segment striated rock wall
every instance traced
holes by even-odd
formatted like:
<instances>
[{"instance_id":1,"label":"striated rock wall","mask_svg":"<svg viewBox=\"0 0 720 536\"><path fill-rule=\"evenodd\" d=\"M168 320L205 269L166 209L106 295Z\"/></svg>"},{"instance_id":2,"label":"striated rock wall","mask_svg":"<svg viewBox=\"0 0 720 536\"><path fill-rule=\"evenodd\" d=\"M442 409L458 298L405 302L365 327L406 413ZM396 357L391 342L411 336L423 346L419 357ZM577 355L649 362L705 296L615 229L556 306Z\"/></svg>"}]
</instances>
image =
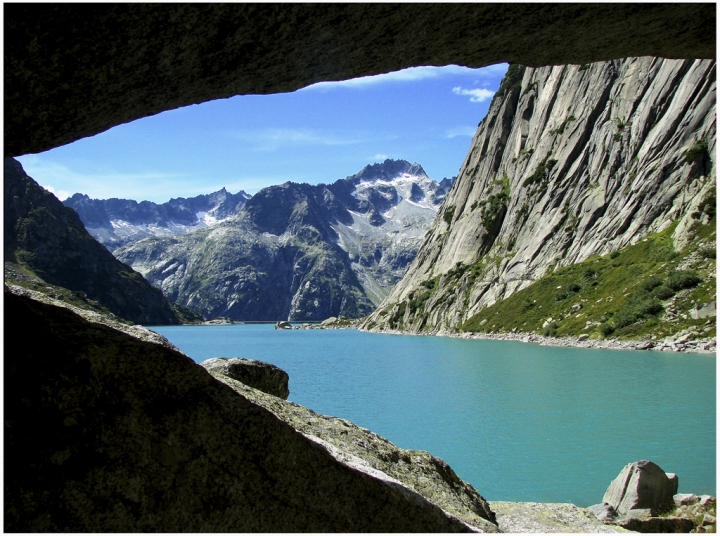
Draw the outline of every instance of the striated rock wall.
<instances>
[{"instance_id":1,"label":"striated rock wall","mask_svg":"<svg viewBox=\"0 0 720 536\"><path fill-rule=\"evenodd\" d=\"M484 307L515 293L554 269L633 244L650 232L661 231L680 219L674 238L676 249L683 246L693 211L715 191L716 101L715 61L708 60L667 60L645 57L589 64L534 68L511 66L475 136L459 174L421 248L403 279L363 326L378 329L399 328L410 331L452 329Z\"/></svg>"},{"instance_id":2,"label":"striated rock wall","mask_svg":"<svg viewBox=\"0 0 720 536\"><path fill-rule=\"evenodd\" d=\"M10 344L5 354L4 456L4 530L10 532L450 532L476 530L398 480L360 463L323 441L304 436L257 403L219 381L169 344L159 344L150 337L137 338L135 329L98 323L92 315L40 302L6 287L4 305L14 313L5 317L5 333L26 333L28 326L43 336L28 336L19 344Z\"/></svg>"}]
</instances>

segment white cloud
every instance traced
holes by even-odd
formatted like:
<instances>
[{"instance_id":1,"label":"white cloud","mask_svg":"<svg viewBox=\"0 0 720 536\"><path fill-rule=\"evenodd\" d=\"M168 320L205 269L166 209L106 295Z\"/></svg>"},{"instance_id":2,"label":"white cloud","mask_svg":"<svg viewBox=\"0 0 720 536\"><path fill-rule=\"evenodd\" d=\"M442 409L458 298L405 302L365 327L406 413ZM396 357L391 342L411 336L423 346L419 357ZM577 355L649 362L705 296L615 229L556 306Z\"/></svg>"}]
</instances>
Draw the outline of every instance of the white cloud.
<instances>
[{"instance_id":1,"label":"white cloud","mask_svg":"<svg viewBox=\"0 0 720 536\"><path fill-rule=\"evenodd\" d=\"M470 126L459 126L447 130L444 137L449 139L462 136L469 137L473 137L478 127Z\"/></svg>"},{"instance_id":2,"label":"white cloud","mask_svg":"<svg viewBox=\"0 0 720 536\"><path fill-rule=\"evenodd\" d=\"M376 154L369 159L373 160L378 161L383 161L389 158L389 156L385 154Z\"/></svg>"},{"instance_id":3,"label":"white cloud","mask_svg":"<svg viewBox=\"0 0 720 536\"><path fill-rule=\"evenodd\" d=\"M487 89L478 88L476 89L466 89L459 87L453 87L453 93L464 96L471 96L470 101L480 103L485 101L493 96L495 92Z\"/></svg>"},{"instance_id":4,"label":"white cloud","mask_svg":"<svg viewBox=\"0 0 720 536\"><path fill-rule=\"evenodd\" d=\"M42 187L54 195L61 201L63 201L69 197L70 197L70 195L67 191L63 190L57 190L51 186L50 185L46 185Z\"/></svg>"},{"instance_id":5,"label":"white cloud","mask_svg":"<svg viewBox=\"0 0 720 536\"><path fill-rule=\"evenodd\" d=\"M348 80L321 82L305 87L299 91L320 89L325 90L341 87L365 87L390 82L409 82L432 78L436 78L447 75L503 75L507 69L507 64L497 64L477 69L455 65L438 67L432 66L413 67L401 70L383 74L361 77Z\"/></svg>"},{"instance_id":6,"label":"white cloud","mask_svg":"<svg viewBox=\"0 0 720 536\"><path fill-rule=\"evenodd\" d=\"M293 146L336 146L357 144L366 141L360 136L349 134L345 132L341 133L311 129L268 128L254 131L232 131L230 136L255 145L254 149L258 151L273 151L282 147Z\"/></svg>"}]
</instances>

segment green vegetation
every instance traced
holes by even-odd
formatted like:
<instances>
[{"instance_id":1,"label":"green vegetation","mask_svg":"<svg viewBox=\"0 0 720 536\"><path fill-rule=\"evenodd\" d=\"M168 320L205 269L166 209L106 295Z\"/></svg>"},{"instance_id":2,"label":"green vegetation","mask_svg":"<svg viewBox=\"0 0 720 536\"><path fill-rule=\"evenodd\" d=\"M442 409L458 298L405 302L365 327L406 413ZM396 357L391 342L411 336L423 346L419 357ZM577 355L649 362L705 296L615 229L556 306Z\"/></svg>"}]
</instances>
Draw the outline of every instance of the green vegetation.
<instances>
[{"instance_id":1,"label":"green vegetation","mask_svg":"<svg viewBox=\"0 0 720 536\"><path fill-rule=\"evenodd\" d=\"M504 173L502 180L494 180L492 184L501 186L500 192L492 194L485 200L479 202L478 205L482 207L481 219L484 227L488 231L493 228L500 216L503 209L506 208L510 197L509 177Z\"/></svg>"},{"instance_id":2,"label":"green vegetation","mask_svg":"<svg viewBox=\"0 0 720 536\"><path fill-rule=\"evenodd\" d=\"M522 186L526 187L537 184L543 186L547 185L548 180L548 175L551 169L557 164L557 160L549 158L551 153L549 152L543 161L539 163L532 175L524 180Z\"/></svg>"},{"instance_id":3,"label":"green vegetation","mask_svg":"<svg viewBox=\"0 0 720 536\"><path fill-rule=\"evenodd\" d=\"M569 122L577 120L576 119L574 115L569 115L563 122L559 127L550 131L551 134L562 134L564 131Z\"/></svg>"},{"instance_id":4,"label":"green vegetation","mask_svg":"<svg viewBox=\"0 0 720 536\"><path fill-rule=\"evenodd\" d=\"M683 154L684 160L686 164L692 164L697 161L702 162L709 156L708 143L705 138L696 139L694 145Z\"/></svg>"},{"instance_id":5,"label":"green vegetation","mask_svg":"<svg viewBox=\"0 0 720 536\"><path fill-rule=\"evenodd\" d=\"M520 88L525 69L525 67L517 64L510 64L505 76L502 81L500 87L493 97L496 98L503 98L515 88Z\"/></svg>"},{"instance_id":6,"label":"green vegetation","mask_svg":"<svg viewBox=\"0 0 720 536\"><path fill-rule=\"evenodd\" d=\"M590 66L590 64L583 64L579 67L578 71L583 71L587 70Z\"/></svg>"},{"instance_id":7,"label":"green vegetation","mask_svg":"<svg viewBox=\"0 0 720 536\"><path fill-rule=\"evenodd\" d=\"M636 244L604 256L594 256L581 263L557 269L526 288L487 308L471 318L462 327L463 331L504 332L516 330L554 336L576 336L584 333L593 338L612 337L631 339L646 336L664 337L690 327L699 328L709 334L715 333L715 318L692 319L688 312L696 305L702 305L715 299L716 271L715 248L708 245L715 242L715 217L706 226L696 221L693 240L683 252L674 252L671 236L675 226L647 237Z\"/></svg>"},{"instance_id":8,"label":"green vegetation","mask_svg":"<svg viewBox=\"0 0 720 536\"><path fill-rule=\"evenodd\" d=\"M524 90L522 94L523 95L527 94L528 92L533 91L537 94L538 92L538 81L534 81L529 84L528 85Z\"/></svg>"},{"instance_id":9,"label":"green vegetation","mask_svg":"<svg viewBox=\"0 0 720 536\"><path fill-rule=\"evenodd\" d=\"M616 118L616 131L613 137L615 141L620 141L623 136L623 132L626 126L632 125L632 122L626 122L619 118Z\"/></svg>"},{"instance_id":10,"label":"green vegetation","mask_svg":"<svg viewBox=\"0 0 720 536\"><path fill-rule=\"evenodd\" d=\"M443 218L445 222L449 225L450 225L454 215L456 206L452 205L445 210L445 211L443 215Z\"/></svg>"}]
</instances>

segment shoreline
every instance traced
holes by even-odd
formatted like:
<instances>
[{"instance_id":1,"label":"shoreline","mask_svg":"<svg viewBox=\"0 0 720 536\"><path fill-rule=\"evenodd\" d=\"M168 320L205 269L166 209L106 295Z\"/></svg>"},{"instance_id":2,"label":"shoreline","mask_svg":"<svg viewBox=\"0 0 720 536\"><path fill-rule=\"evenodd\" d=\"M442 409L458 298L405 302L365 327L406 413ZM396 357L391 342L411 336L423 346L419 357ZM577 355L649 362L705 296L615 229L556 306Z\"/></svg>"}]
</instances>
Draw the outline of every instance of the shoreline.
<instances>
[{"instance_id":1,"label":"shoreline","mask_svg":"<svg viewBox=\"0 0 720 536\"><path fill-rule=\"evenodd\" d=\"M700 338L691 340L682 336L668 337L664 339L652 340L624 340L610 339L604 340L584 338L582 335L577 337L550 337L527 332L505 333L486 333L470 332L458 333L445 330L429 333L415 333L392 330L375 331L361 329L361 331L399 335L435 336L475 340L494 340L532 343L544 346L569 347L592 349L617 350L635 350L658 351L682 353L696 353L712 355L716 355L716 338Z\"/></svg>"}]
</instances>

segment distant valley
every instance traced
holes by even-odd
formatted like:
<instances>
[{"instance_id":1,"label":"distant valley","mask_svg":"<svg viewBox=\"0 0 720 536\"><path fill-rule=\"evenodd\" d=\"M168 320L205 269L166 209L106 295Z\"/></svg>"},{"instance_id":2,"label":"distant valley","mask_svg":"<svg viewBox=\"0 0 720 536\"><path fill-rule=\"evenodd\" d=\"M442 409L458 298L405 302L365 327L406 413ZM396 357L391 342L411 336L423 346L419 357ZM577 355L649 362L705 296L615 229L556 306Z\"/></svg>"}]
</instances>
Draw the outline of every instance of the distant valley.
<instances>
[{"instance_id":1,"label":"distant valley","mask_svg":"<svg viewBox=\"0 0 720 536\"><path fill-rule=\"evenodd\" d=\"M189 199L174 199L164 204L115 199L97 201L78 193L64 202L77 211L89 232L115 254L117 258L141 273L169 298L208 318L227 317L236 320L320 320L332 316L360 317L371 313L400 279L413 258L455 179L431 180L420 165L400 160L386 160L330 185L286 184L265 188L250 198L244 191L232 195L225 190Z\"/></svg>"}]
</instances>

